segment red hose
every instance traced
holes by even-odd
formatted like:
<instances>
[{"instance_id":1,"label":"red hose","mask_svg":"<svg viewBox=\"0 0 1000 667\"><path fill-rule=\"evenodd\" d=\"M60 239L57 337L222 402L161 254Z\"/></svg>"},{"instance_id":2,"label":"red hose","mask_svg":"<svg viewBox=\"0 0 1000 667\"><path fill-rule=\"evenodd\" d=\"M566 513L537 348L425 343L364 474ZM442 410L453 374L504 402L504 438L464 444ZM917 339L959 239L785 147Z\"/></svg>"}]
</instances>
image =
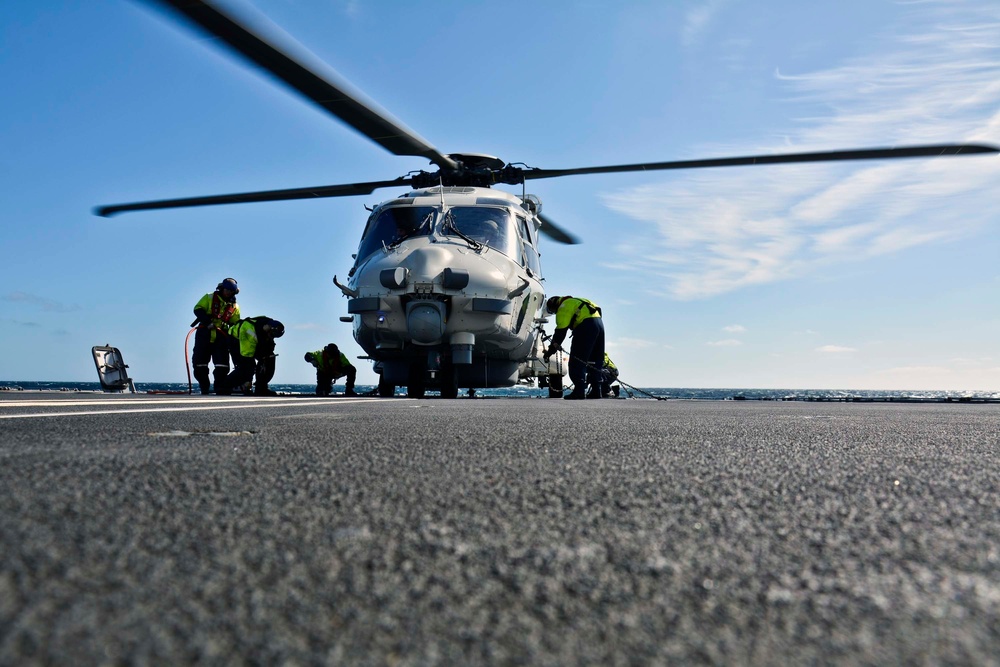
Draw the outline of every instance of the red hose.
<instances>
[{"instance_id":1,"label":"red hose","mask_svg":"<svg viewBox=\"0 0 1000 667\"><path fill-rule=\"evenodd\" d=\"M188 333L185 339L184 352L185 363L189 385L189 394L193 394L193 387L190 364L190 359L188 351L189 349L189 342L191 334L201 327L193 327Z\"/></svg>"},{"instance_id":2,"label":"red hose","mask_svg":"<svg viewBox=\"0 0 1000 667\"><path fill-rule=\"evenodd\" d=\"M146 394L193 394L193 387L189 357L188 353L190 336L193 333L200 327L193 327L188 333L185 340L184 354L189 386L189 390L186 392L182 391L162 390L148 390Z\"/></svg>"}]
</instances>

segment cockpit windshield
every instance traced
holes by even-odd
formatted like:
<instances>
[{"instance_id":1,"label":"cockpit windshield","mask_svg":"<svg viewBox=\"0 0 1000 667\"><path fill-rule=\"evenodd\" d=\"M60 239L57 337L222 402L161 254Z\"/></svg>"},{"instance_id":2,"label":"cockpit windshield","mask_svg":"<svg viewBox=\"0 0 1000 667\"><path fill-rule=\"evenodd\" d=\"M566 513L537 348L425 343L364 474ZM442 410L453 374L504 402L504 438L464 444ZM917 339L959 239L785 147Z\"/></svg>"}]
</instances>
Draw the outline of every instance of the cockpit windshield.
<instances>
[{"instance_id":1,"label":"cockpit windshield","mask_svg":"<svg viewBox=\"0 0 1000 667\"><path fill-rule=\"evenodd\" d=\"M363 259L375 251L384 247L390 247L407 238L430 234L433 226L435 207L407 206L393 206L381 210L376 217L369 222L358 251L358 260Z\"/></svg>"},{"instance_id":2,"label":"cockpit windshield","mask_svg":"<svg viewBox=\"0 0 1000 667\"><path fill-rule=\"evenodd\" d=\"M448 209L452 224L462 233L457 236L463 235L488 246L513 258L519 258L518 239L510 214L506 209L483 206L458 206ZM441 232L446 235L457 235L445 224Z\"/></svg>"}]
</instances>

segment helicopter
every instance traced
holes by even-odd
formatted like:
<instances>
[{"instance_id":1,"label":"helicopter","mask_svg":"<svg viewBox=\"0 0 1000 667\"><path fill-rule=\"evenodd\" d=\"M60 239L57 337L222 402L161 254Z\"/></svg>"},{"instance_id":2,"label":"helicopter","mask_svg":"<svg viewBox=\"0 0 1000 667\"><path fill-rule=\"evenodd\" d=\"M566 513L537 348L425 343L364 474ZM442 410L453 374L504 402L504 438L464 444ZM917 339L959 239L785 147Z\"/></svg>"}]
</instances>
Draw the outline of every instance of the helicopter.
<instances>
[{"instance_id":1,"label":"helicopter","mask_svg":"<svg viewBox=\"0 0 1000 667\"><path fill-rule=\"evenodd\" d=\"M983 144L944 144L745 156L557 169L537 168L478 153L444 153L366 101L342 81L313 67L249 24L209 0L144 0L189 24L394 155L424 157L437 169L421 170L387 180L126 203L97 207L94 213L105 216L134 211L226 204L369 195L380 189L406 190L372 207L345 283L334 276L333 283L347 299L347 315L340 318L352 324L354 338L379 376L378 395L391 396L402 386L410 397L423 397L427 390L438 390L443 398L456 398L459 389L499 388L536 380L554 396L562 396L564 354L545 358L545 291L539 253L539 236L569 245L580 241L542 212L541 198L526 191L527 181L578 175L815 162L969 155L1000 152L996 147ZM520 186L520 195L498 190L495 185Z\"/></svg>"}]
</instances>

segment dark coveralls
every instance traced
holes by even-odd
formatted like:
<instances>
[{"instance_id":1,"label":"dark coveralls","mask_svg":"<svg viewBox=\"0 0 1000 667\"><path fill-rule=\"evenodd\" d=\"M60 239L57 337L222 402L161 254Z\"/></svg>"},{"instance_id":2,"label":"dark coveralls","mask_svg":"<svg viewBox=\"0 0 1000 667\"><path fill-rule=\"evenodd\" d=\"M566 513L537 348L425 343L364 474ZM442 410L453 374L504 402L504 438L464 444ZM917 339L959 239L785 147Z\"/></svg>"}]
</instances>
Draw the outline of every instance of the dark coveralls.
<instances>
[{"instance_id":1,"label":"dark coveralls","mask_svg":"<svg viewBox=\"0 0 1000 667\"><path fill-rule=\"evenodd\" d=\"M273 395L267 386L275 373L275 340L271 332L264 330L264 325L269 325L275 321L265 315L242 320L230 330L231 336L231 351L236 368L228 377L229 388L240 388L254 380L254 393L260 395Z\"/></svg>"},{"instance_id":2,"label":"dark coveralls","mask_svg":"<svg viewBox=\"0 0 1000 667\"><path fill-rule=\"evenodd\" d=\"M229 357L231 339L227 332L229 325L236 323L239 319L239 306L235 303L235 294L227 300L218 290L211 294L207 294L195 305L194 312L197 318L194 324L198 324L192 356L193 374L198 383L202 394L209 394L209 373L208 364L210 359L214 367L214 377L216 394L226 392L226 382L230 369Z\"/></svg>"},{"instance_id":3,"label":"dark coveralls","mask_svg":"<svg viewBox=\"0 0 1000 667\"><path fill-rule=\"evenodd\" d=\"M599 396L603 382L603 370L605 351L605 331L599 307L587 300L574 297L566 297L561 303L556 313L556 328L547 356L551 356L559 347L565 338L567 331L573 331L568 372L569 376L574 385L573 394L582 394L588 384L596 388Z\"/></svg>"}]
</instances>

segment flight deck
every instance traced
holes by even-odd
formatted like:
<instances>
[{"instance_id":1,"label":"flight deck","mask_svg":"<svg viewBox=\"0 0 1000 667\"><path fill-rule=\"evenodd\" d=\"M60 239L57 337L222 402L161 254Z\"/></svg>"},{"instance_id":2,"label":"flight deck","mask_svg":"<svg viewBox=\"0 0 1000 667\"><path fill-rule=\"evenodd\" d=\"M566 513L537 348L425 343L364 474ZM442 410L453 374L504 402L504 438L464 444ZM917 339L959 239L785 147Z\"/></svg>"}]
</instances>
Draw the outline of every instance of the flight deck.
<instances>
[{"instance_id":1,"label":"flight deck","mask_svg":"<svg viewBox=\"0 0 1000 667\"><path fill-rule=\"evenodd\" d=\"M946 663L989 664L1000 651L999 567L1000 410L993 404L918 404L733 401L622 401L239 398L3 392L0 396L0 663L162 663L215 662L416 664L437 663Z\"/></svg>"}]
</instances>

